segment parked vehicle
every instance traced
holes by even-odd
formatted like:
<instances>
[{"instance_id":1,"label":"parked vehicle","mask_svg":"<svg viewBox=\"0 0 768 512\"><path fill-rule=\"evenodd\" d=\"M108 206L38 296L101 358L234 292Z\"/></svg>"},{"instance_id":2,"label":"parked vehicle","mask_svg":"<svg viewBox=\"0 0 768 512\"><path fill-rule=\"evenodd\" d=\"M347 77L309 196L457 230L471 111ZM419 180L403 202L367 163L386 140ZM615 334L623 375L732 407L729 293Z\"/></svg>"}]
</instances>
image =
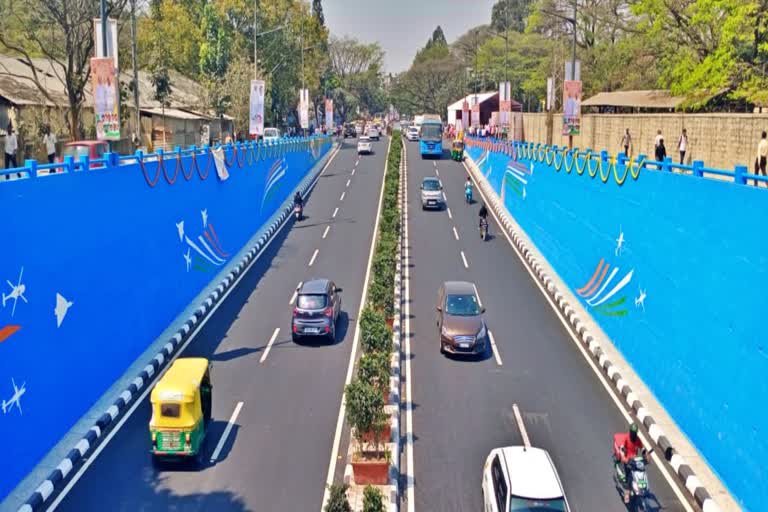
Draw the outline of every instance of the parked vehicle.
<instances>
[{"instance_id":1,"label":"parked vehicle","mask_svg":"<svg viewBox=\"0 0 768 512\"><path fill-rule=\"evenodd\" d=\"M539 511L544 512L571 512L563 488L551 457L545 450L533 447L510 446L493 449L486 460L483 470L482 487L485 512Z\"/></svg>"},{"instance_id":2,"label":"parked vehicle","mask_svg":"<svg viewBox=\"0 0 768 512\"><path fill-rule=\"evenodd\" d=\"M335 342L336 334L336 324L341 308L341 295L342 289L335 286L333 282L327 279L313 279L303 283L297 290L296 304L293 310L291 326L293 342L297 342L303 337L309 336L313 337L324 336L331 342Z\"/></svg>"},{"instance_id":3,"label":"parked vehicle","mask_svg":"<svg viewBox=\"0 0 768 512\"><path fill-rule=\"evenodd\" d=\"M472 355L484 354L489 346L487 329L483 316L485 308L480 306L473 284L468 282L454 281L448 281L443 284L438 291L437 312L437 324L441 353Z\"/></svg>"},{"instance_id":4,"label":"parked vehicle","mask_svg":"<svg viewBox=\"0 0 768 512\"><path fill-rule=\"evenodd\" d=\"M265 143L275 142L281 138L280 130L278 128L266 127L264 131L263 139Z\"/></svg>"},{"instance_id":5,"label":"parked vehicle","mask_svg":"<svg viewBox=\"0 0 768 512\"><path fill-rule=\"evenodd\" d=\"M198 463L202 462L202 457L204 442L207 435L212 412L212 386L209 360L202 358L179 358L174 362L152 390L151 394L152 414L149 426L152 445L151 452L154 463L169 459L193 459Z\"/></svg>"}]
</instances>

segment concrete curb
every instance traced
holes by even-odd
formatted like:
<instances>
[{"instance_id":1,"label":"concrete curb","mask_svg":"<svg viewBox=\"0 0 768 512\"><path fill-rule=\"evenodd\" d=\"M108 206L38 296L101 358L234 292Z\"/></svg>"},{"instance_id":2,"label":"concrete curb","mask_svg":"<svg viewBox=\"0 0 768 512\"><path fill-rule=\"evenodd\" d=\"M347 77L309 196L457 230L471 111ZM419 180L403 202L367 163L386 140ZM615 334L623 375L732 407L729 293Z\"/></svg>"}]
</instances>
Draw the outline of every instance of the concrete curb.
<instances>
[{"instance_id":1,"label":"concrete curb","mask_svg":"<svg viewBox=\"0 0 768 512\"><path fill-rule=\"evenodd\" d=\"M389 512L397 512L399 508L400 482L400 452L401 448L400 417L401 397L400 390L401 368L402 314L403 297L402 292L403 283L402 278L402 250L404 241L401 232L398 237L398 243L396 253L396 265L394 291L393 351L391 355L390 372L390 385L388 402L385 408L390 417L391 433L390 442L386 444L391 456L391 461L389 471L389 483L385 486L377 486L389 501L387 508ZM344 473L343 482L351 487L356 486L351 462L354 451L354 443L350 442L347 451L347 462ZM402 216L403 187L404 177L403 169L404 161L401 157L398 199L398 208ZM354 494L356 489L351 489Z\"/></svg>"},{"instance_id":2,"label":"concrete curb","mask_svg":"<svg viewBox=\"0 0 768 512\"><path fill-rule=\"evenodd\" d=\"M141 390L152 382L155 375L161 372L180 346L189 339L196 326L204 319L248 266L260 253L285 221L289 219L293 211L292 197L289 197L275 214L267 221L269 224L264 233L220 283L194 311L191 315L136 377L119 395L83 437L75 445L18 510L18 512L35 512L43 509L48 499L65 482L79 462L98 445L108 431L127 409L133 398L139 395ZM317 166L297 187L305 197L316 183L325 165ZM327 154L317 162L322 163L335 149L331 148Z\"/></svg>"},{"instance_id":3,"label":"concrete curb","mask_svg":"<svg viewBox=\"0 0 768 512\"><path fill-rule=\"evenodd\" d=\"M651 414L644 406L602 350L599 343L565 298L550 275L551 267L527 238L501 202L499 197L467 152L466 157L467 166L474 179L486 194L492 207L527 264L534 272L562 313L567 319L570 326L596 363L609 379L621 398L629 407L632 413L645 428L649 436L672 467L680 481L691 496L704 512L720 512L720 508L680 454L676 453L671 443Z\"/></svg>"}]
</instances>

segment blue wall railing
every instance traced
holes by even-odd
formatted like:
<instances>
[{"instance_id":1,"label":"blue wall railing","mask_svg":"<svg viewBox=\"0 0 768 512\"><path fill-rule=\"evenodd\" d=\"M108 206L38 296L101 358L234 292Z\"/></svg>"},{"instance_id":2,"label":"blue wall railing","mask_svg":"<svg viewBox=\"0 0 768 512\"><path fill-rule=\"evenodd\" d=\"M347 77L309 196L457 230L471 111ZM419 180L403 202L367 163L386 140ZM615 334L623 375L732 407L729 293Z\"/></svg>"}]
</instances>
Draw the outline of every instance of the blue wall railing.
<instances>
[{"instance_id":1,"label":"blue wall railing","mask_svg":"<svg viewBox=\"0 0 768 512\"><path fill-rule=\"evenodd\" d=\"M329 137L290 139L273 144L237 144L221 148L229 178L222 180L217 173L212 148L192 148L166 153L125 155L109 154L98 160L85 159L50 165L27 161L25 167L5 173L22 172L22 179L0 181L0 278L2 293L0 312L0 437L4 440L2 460L11 464L4 464L0 481L0 501L43 457L153 341L215 277L285 201L332 144ZM50 168L63 171L49 176L39 172Z\"/></svg>"},{"instance_id":2,"label":"blue wall railing","mask_svg":"<svg viewBox=\"0 0 768 512\"><path fill-rule=\"evenodd\" d=\"M606 152L573 152L544 146L469 139L466 150L523 229L726 484L747 511L763 510L768 500L768 473L763 462L768 459L768 412L759 400L768 395L768 349L761 312L768 288L768 239L760 230L760 220L768 217L768 193L763 189L742 185L754 176L737 167L732 173L693 164L690 176L663 170L682 167L669 163L608 157ZM734 178L734 182L703 178L712 173Z\"/></svg>"}]
</instances>

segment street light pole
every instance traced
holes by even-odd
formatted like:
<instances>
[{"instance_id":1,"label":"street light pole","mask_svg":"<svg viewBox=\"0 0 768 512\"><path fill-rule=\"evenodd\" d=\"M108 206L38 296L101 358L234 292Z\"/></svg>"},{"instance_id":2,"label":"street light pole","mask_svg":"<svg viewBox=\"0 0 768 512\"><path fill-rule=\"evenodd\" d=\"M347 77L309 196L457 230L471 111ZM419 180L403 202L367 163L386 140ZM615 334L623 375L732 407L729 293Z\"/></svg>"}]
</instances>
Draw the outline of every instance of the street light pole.
<instances>
[{"instance_id":1,"label":"street light pole","mask_svg":"<svg viewBox=\"0 0 768 512\"><path fill-rule=\"evenodd\" d=\"M572 58L571 73L571 79L576 81L576 55L577 33L577 0L573 0L573 17L572 21L573 27ZM569 131L569 149L573 149L573 136Z\"/></svg>"},{"instance_id":2,"label":"street light pole","mask_svg":"<svg viewBox=\"0 0 768 512\"><path fill-rule=\"evenodd\" d=\"M101 37L102 41L103 57L109 57L110 55L107 42L107 17L106 0L101 0L100 10L101 12ZM112 145L110 139L107 142L109 152L112 153ZM117 81L116 87L117 86L119 91L119 75Z\"/></svg>"},{"instance_id":3,"label":"street light pole","mask_svg":"<svg viewBox=\"0 0 768 512\"><path fill-rule=\"evenodd\" d=\"M257 41L259 36L258 9L258 0L254 0L254 79L258 79L258 46Z\"/></svg>"},{"instance_id":4,"label":"street light pole","mask_svg":"<svg viewBox=\"0 0 768 512\"><path fill-rule=\"evenodd\" d=\"M138 67L137 52L136 12L136 0L131 0L131 27L132 49L133 85L134 83L133 91L135 110L135 124L136 122L135 132L139 143L141 140L140 107L139 92Z\"/></svg>"}]
</instances>

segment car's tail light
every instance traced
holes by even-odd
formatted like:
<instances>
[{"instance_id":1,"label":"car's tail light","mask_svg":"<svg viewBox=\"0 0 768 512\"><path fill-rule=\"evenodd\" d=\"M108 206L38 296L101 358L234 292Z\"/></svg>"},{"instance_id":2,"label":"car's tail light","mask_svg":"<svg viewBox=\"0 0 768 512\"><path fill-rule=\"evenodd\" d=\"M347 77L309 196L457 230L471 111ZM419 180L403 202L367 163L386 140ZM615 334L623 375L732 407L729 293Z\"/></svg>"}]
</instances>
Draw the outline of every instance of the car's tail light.
<instances>
[{"instance_id":1,"label":"car's tail light","mask_svg":"<svg viewBox=\"0 0 768 512\"><path fill-rule=\"evenodd\" d=\"M297 325L293 325L292 328L294 333L298 333L299 331L299 327Z\"/></svg>"},{"instance_id":2,"label":"car's tail light","mask_svg":"<svg viewBox=\"0 0 768 512\"><path fill-rule=\"evenodd\" d=\"M330 326L325 326L324 328L324 332L327 333L331 332L330 331Z\"/></svg>"},{"instance_id":3,"label":"car's tail light","mask_svg":"<svg viewBox=\"0 0 768 512\"><path fill-rule=\"evenodd\" d=\"M292 313L294 318L298 316L299 314L298 308L294 308Z\"/></svg>"},{"instance_id":4,"label":"car's tail light","mask_svg":"<svg viewBox=\"0 0 768 512\"><path fill-rule=\"evenodd\" d=\"M330 318L334 317L333 316L333 311L334 313L333 307L329 307L324 310L324 315Z\"/></svg>"}]
</instances>

